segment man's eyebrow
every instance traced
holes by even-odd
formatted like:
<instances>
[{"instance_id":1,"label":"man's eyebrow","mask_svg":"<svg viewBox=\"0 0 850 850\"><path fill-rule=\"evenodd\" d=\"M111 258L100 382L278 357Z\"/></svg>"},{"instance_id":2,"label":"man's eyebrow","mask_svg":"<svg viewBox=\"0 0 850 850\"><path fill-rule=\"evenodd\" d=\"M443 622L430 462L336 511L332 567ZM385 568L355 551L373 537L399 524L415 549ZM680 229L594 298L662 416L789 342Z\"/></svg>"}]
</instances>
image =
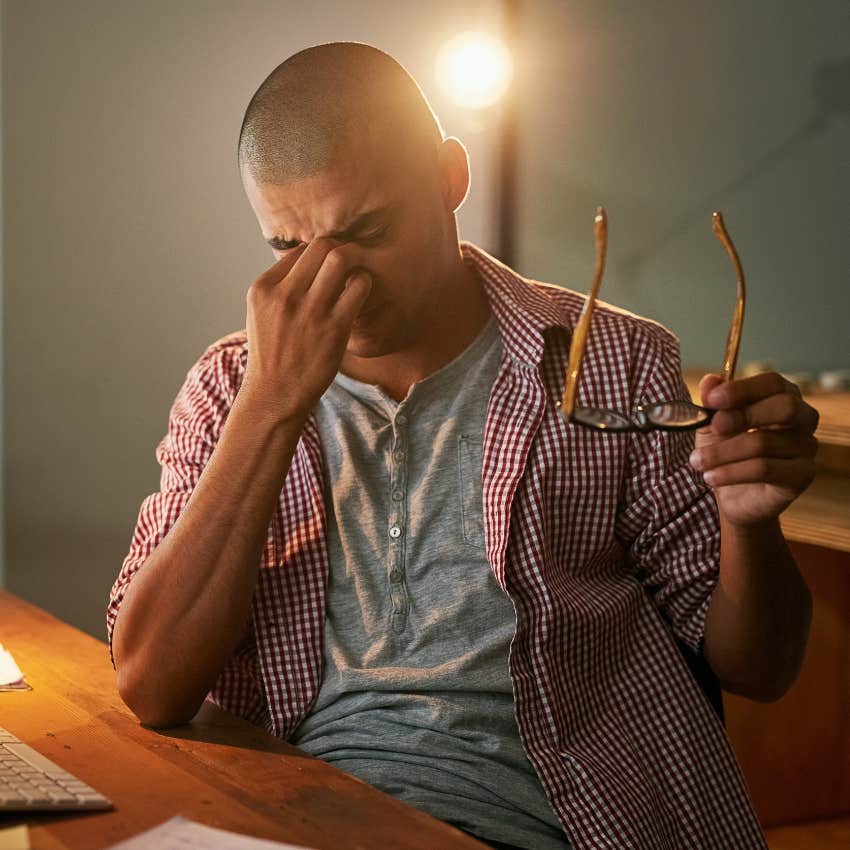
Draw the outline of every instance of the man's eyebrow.
<instances>
[{"instance_id":1,"label":"man's eyebrow","mask_svg":"<svg viewBox=\"0 0 850 850\"><path fill-rule=\"evenodd\" d=\"M393 212L396 204L388 204L382 207L367 211L357 216L342 230L330 235L331 238L343 241L383 220ZM288 240L281 236L272 236L266 240L271 246L278 249L290 242L297 245L297 240Z\"/></svg>"}]
</instances>

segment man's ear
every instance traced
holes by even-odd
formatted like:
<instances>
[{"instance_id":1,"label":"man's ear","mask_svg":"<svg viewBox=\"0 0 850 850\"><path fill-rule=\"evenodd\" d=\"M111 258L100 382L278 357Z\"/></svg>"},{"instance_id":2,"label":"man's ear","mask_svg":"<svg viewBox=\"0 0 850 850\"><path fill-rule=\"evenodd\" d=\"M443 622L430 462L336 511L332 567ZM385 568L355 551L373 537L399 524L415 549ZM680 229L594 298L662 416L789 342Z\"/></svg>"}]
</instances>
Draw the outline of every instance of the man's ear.
<instances>
[{"instance_id":1,"label":"man's ear","mask_svg":"<svg viewBox=\"0 0 850 850\"><path fill-rule=\"evenodd\" d=\"M438 162L442 192L446 208L452 212L456 211L461 205L467 196L470 184L469 157L466 149L460 140L454 137L448 137L441 143L438 153Z\"/></svg>"}]
</instances>

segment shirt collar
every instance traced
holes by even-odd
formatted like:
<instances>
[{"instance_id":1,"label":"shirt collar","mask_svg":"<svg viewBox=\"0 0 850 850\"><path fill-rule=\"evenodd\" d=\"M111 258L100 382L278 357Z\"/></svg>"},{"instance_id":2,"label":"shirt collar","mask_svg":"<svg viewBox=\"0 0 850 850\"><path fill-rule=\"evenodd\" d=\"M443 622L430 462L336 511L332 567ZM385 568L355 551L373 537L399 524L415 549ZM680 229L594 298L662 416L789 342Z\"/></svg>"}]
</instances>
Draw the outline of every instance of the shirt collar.
<instances>
[{"instance_id":1,"label":"shirt collar","mask_svg":"<svg viewBox=\"0 0 850 850\"><path fill-rule=\"evenodd\" d=\"M572 323L548 290L558 290L555 286L540 284L534 285L482 249L468 242L460 242L464 262L473 267L479 275L501 332L505 349L515 360L527 366L538 367L542 358L545 344L544 332L551 327L571 329Z\"/></svg>"}]
</instances>

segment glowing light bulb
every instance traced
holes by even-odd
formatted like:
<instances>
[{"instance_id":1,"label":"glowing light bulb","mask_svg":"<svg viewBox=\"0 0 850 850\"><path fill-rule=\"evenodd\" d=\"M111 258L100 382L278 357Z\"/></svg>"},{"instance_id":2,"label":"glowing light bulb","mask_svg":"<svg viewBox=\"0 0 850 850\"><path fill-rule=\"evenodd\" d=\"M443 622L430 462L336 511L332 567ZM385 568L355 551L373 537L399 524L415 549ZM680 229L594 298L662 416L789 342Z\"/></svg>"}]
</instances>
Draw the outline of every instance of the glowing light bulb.
<instances>
[{"instance_id":1,"label":"glowing light bulb","mask_svg":"<svg viewBox=\"0 0 850 850\"><path fill-rule=\"evenodd\" d=\"M453 38L439 51L436 62L436 76L441 87L457 104L473 108L484 108L496 102L505 92L510 84L513 73L513 63L510 53L503 43L486 33L462 33Z\"/></svg>"}]
</instances>

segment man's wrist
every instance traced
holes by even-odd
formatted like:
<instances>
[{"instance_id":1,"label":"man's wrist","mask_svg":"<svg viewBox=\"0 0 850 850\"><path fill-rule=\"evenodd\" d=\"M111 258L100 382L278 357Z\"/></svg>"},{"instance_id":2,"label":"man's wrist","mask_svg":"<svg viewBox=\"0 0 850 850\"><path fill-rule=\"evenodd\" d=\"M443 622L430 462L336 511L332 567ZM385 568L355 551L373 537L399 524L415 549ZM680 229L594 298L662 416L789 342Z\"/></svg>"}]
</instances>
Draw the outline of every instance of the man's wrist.
<instances>
[{"instance_id":1,"label":"man's wrist","mask_svg":"<svg viewBox=\"0 0 850 850\"><path fill-rule=\"evenodd\" d=\"M290 401L283 401L271 393L243 384L239 389L229 416L246 417L253 425L269 432L298 430L299 434L311 412L307 406L295 404Z\"/></svg>"},{"instance_id":2,"label":"man's wrist","mask_svg":"<svg viewBox=\"0 0 850 850\"><path fill-rule=\"evenodd\" d=\"M734 538L742 543L749 544L763 544L783 537L779 517L774 517L752 523L737 523L727 518L721 510L720 517L721 535Z\"/></svg>"},{"instance_id":3,"label":"man's wrist","mask_svg":"<svg viewBox=\"0 0 850 850\"><path fill-rule=\"evenodd\" d=\"M720 522L721 546L721 568L720 583L738 585L740 581L761 580L775 581L793 564L778 518L747 525L741 525L730 522L721 513Z\"/></svg>"}]
</instances>

